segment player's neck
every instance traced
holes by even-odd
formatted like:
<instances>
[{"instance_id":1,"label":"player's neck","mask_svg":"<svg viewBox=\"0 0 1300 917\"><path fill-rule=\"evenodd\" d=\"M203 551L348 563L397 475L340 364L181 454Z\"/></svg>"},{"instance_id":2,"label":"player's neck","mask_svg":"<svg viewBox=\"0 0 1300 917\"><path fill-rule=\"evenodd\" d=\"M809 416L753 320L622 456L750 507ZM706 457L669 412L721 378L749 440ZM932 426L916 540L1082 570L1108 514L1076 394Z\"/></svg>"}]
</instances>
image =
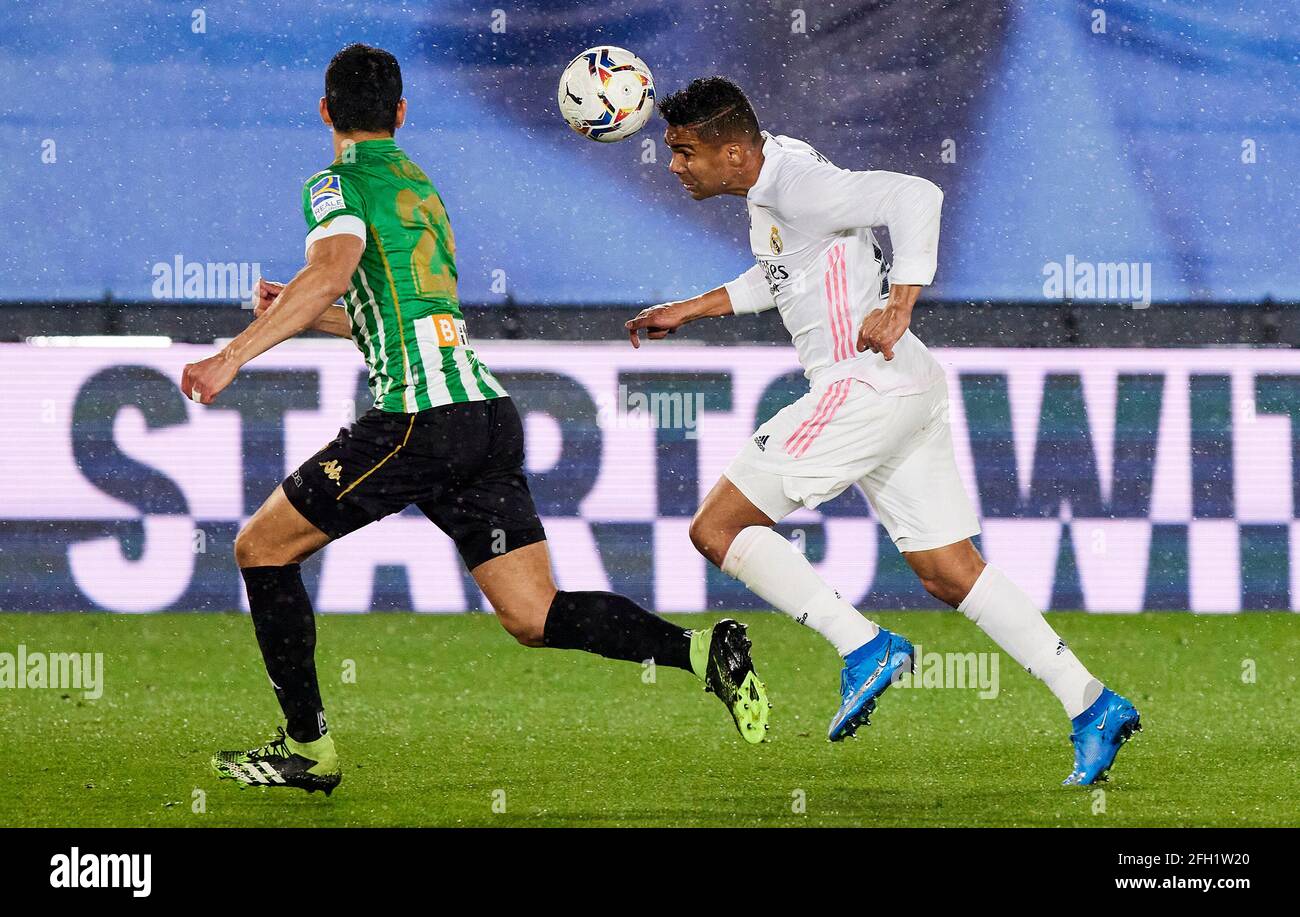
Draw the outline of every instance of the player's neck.
<instances>
[{"instance_id":1,"label":"player's neck","mask_svg":"<svg viewBox=\"0 0 1300 917\"><path fill-rule=\"evenodd\" d=\"M341 156L345 147L351 145L369 140L386 139L393 139L394 134L387 132L377 132L359 131L344 133L334 131L333 136L333 149L336 158Z\"/></svg>"},{"instance_id":2,"label":"player's neck","mask_svg":"<svg viewBox=\"0 0 1300 917\"><path fill-rule=\"evenodd\" d=\"M764 161L762 146L757 146L745 165L739 173L739 180L732 185L726 193L742 196L747 196L749 190L757 183Z\"/></svg>"}]
</instances>

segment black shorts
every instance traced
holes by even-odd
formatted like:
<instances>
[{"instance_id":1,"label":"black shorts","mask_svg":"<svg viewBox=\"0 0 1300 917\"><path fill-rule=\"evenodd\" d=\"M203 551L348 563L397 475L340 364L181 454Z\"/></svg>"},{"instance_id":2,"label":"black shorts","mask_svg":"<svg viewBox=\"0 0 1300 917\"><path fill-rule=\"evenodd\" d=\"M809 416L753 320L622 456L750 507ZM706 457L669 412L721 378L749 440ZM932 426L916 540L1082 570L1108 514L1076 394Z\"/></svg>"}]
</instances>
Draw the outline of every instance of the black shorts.
<instances>
[{"instance_id":1,"label":"black shorts","mask_svg":"<svg viewBox=\"0 0 1300 917\"><path fill-rule=\"evenodd\" d=\"M510 397L446 405L411 414L370 410L288 477L282 486L291 504L310 522L334 540L413 503L454 542L469 570L492 558L546 538L524 475L524 434L520 417Z\"/></svg>"}]
</instances>

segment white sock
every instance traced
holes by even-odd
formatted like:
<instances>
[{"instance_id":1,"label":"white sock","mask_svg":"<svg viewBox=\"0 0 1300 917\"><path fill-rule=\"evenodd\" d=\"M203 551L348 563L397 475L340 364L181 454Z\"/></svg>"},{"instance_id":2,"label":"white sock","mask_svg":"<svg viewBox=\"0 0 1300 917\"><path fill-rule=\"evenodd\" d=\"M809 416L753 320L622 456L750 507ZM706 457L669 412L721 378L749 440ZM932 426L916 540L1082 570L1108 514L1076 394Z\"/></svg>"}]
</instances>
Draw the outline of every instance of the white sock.
<instances>
[{"instance_id":1,"label":"white sock","mask_svg":"<svg viewBox=\"0 0 1300 917\"><path fill-rule=\"evenodd\" d=\"M958 609L985 632L992 640L1032 674L1043 681L1063 705L1068 716L1073 719L1085 710L1100 695L1101 686L1047 622L1042 613L1022 590L995 567L988 564Z\"/></svg>"},{"instance_id":2,"label":"white sock","mask_svg":"<svg viewBox=\"0 0 1300 917\"><path fill-rule=\"evenodd\" d=\"M833 644L841 656L846 656L875 637L880 629L838 595L818 574L803 555L789 542L770 528L752 525L742 530L733 541L722 564L722 571L744 583L750 590L776 608L815 630Z\"/></svg>"}]
</instances>

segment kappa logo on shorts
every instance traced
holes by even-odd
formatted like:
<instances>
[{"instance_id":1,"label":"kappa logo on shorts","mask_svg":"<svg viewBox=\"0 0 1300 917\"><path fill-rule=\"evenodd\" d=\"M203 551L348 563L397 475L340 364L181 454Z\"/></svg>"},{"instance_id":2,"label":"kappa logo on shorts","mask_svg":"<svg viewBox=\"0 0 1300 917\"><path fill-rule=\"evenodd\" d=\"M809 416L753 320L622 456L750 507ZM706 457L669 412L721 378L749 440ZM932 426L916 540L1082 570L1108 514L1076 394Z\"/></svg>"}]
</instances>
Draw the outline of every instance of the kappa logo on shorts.
<instances>
[{"instance_id":1,"label":"kappa logo on shorts","mask_svg":"<svg viewBox=\"0 0 1300 917\"><path fill-rule=\"evenodd\" d=\"M753 441L761 452L765 452L765 447L770 435L763 435L761 436L755 436Z\"/></svg>"},{"instance_id":2,"label":"kappa logo on shorts","mask_svg":"<svg viewBox=\"0 0 1300 917\"><path fill-rule=\"evenodd\" d=\"M341 484L342 465L336 459L318 463L323 469L326 476L338 486L342 485Z\"/></svg>"}]
</instances>

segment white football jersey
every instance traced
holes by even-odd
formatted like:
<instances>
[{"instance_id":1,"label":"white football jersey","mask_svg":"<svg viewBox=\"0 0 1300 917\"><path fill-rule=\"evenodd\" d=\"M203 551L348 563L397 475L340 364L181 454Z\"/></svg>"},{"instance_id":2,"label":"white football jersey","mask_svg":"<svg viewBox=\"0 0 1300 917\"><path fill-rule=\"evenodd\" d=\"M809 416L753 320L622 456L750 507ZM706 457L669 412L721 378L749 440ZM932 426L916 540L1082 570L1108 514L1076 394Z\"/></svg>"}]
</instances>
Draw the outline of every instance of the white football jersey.
<instances>
[{"instance_id":1,"label":"white football jersey","mask_svg":"<svg viewBox=\"0 0 1300 917\"><path fill-rule=\"evenodd\" d=\"M758 264L725 286L736 315L777 307L791 336L806 377L817 388L849 377L863 381L882 394L911 394L928 390L943 374L937 362L910 329L893 348L893 359L855 349L858 329L867 313L886 304L889 283L931 284L936 267L942 193L936 185L919 177L883 171L856 172L837 168L804 141L764 133L764 161L757 181L747 194L751 248ZM872 226L888 226L892 248L892 269L871 231Z\"/></svg>"}]
</instances>

